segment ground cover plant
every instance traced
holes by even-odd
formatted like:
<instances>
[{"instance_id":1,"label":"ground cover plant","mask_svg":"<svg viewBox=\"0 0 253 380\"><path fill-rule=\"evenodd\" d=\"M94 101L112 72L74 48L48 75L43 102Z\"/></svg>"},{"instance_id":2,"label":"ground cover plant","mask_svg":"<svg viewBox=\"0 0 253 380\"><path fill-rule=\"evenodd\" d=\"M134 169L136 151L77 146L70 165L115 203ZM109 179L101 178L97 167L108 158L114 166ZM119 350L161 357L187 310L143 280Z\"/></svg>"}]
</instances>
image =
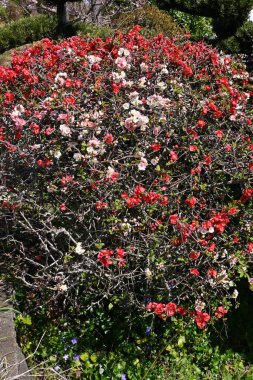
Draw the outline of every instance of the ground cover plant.
<instances>
[{"instance_id":1,"label":"ground cover plant","mask_svg":"<svg viewBox=\"0 0 253 380\"><path fill-rule=\"evenodd\" d=\"M63 315L74 324L75 318L86 320L88 313L95 314L115 310L114 315L158 316L163 324L171 321L202 330L209 324L225 317L231 304L238 294L236 283L240 277L250 278L253 245L252 238L252 118L251 103L252 87L249 75L240 62L219 53L202 42L197 43L167 38L161 34L148 40L140 34L140 29L137 25L126 35L119 33L104 40L75 37L55 43L47 39L23 52L14 54L10 68L0 67L1 102L0 121L1 160L0 168L1 186L1 218L0 237L2 270L10 281L25 291L24 311L39 315L42 309L47 319L56 321Z\"/></svg>"}]
</instances>

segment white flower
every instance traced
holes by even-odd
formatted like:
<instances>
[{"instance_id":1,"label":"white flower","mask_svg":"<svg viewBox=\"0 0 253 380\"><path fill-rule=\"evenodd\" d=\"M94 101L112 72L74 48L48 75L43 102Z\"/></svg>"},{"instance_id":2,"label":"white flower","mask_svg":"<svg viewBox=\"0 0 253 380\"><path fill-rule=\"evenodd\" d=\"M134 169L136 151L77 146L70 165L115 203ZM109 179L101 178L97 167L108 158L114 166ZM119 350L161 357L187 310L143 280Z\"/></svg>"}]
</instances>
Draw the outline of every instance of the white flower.
<instances>
[{"instance_id":1,"label":"white flower","mask_svg":"<svg viewBox=\"0 0 253 380\"><path fill-rule=\"evenodd\" d=\"M145 274L148 279L150 279L152 277L152 273L149 268L146 268L145 270Z\"/></svg>"},{"instance_id":2,"label":"white flower","mask_svg":"<svg viewBox=\"0 0 253 380\"><path fill-rule=\"evenodd\" d=\"M57 159L59 159L61 156L62 155L60 151L56 151L54 154L54 157Z\"/></svg>"},{"instance_id":3,"label":"white flower","mask_svg":"<svg viewBox=\"0 0 253 380\"><path fill-rule=\"evenodd\" d=\"M64 84L67 77L67 73L63 72L61 72L57 74L54 81L59 84L62 85Z\"/></svg>"},{"instance_id":4,"label":"white flower","mask_svg":"<svg viewBox=\"0 0 253 380\"><path fill-rule=\"evenodd\" d=\"M92 64L99 63L101 60L101 58L97 56L91 55L90 54L87 58L90 64Z\"/></svg>"},{"instance_id":5,"label":"white flower","mask_svg":"<svg viewBox=\"0 0 253 380\"><path fill-rule=\"evenodd\" d=\"M109 166L106 173L106 178L110 178L115 172L114 168Z\"/></svg>"},{"instance_id":6,"label":"white flower","mask_svg":"<svg viewBox=\"0 0 253 380\"><path fill-rule=\"evenodd\" d=\"M142 157L138 165L138 169L142 171L146 170L146 168L148 165L148 163L146 159Z\"/></svg>"},{"instance_id":7,"label":"white flower","mask_svg":"<svg viewBox=\"0 0 253 380\"><path fill-rule=\"evenodd\" d=\"M147 64L143 62L143 63L140 64L141 71L143 72L147 72L149 67L148 66Z\"/></svg>"},{"instance_id":8,"label":"white flower","mask_svg":"<svg viewBox=\"0 0 253 380\"><path fill-rule=\"evenodd\" d=\"M82 255L85 251L82 247L82 243L80 242L78 242L75 249L75 253L79 254L77 255Z\"/></svg>"},{"instance_id":9,"label":"white flower","mask_svg":"<svg viewBox=\"0 0 253 380\"><path fill-rule=\"evenodd\" d=\"M155 158L151 160L152 165L156 166L159 161L160 158L158 157Z\"/></svg>"},{"instance_id":10,"label":"white flower","mask_svg":"<svg viewBox=\"0 0 253 380\"><path fill-rule=\"evenodd\" d=\"M202 301L198 299L195 301L195 310L197 311L201 311L205 308L206 304Z\"/></svg>"},{"instance_id":11,"label":"white flower","mask_svg":"<svg viewBox=\"0 0 253 380\"><path fill-rule=\"evenodd\" d=\"M157 83L156 87L161 91L164 91L167 87L166 83L164 82L161 82Z\"/></svg>"},{"instance_id":12,"label":"white flower","mask_svg":"<svg viewBox=\"0 0 253 380\"><path fill-rule=\"evenodd\" d=\"M162 97L161 95L157 95L156 94L149 96L147 99L147 104L152 108L167 108L169 107L171 102L170 99Z\"/></svg>"},{"instance_id":13,"label":"white flower","mask_svg":"<svg viewBox=\"0 0 253 380\"><path fill-rule=\"evenodd\" d=\"M121 56L125 56L126 57L130 56L130 51L124 48L120 48L118 51L118 55Z\"/></svg>"},{"instance_id":14,"label":"white flower","mask_svg":"<svg viewBox=\"0 0 253 380\"><path fill-rule=\"evenodd\" d=\"M231 298L237 299L236 298L238 297L239 293L237 290L238 289L235 289L231 296Z\"/></svg>"},{"instance_id":15,"label":"white flower","mask_svg":"<svg viewBox=\"0 0 253 380\"><path fill-rule=\"evenodd\" d=\"M124 80L126 76L126 73L123 71L119 72L121 73L113 72L112 73L112 78L114 82L118 83Z\"/></svg>"},{"instance_id":16,"label":"white flower","mask_svg":"<svg viewBox=\"0 0 253 380\"><path fill-rule=\"evenodd\" d=\"M139 99L139 93L135 91L134 91L130 93L129 96L131 103L132 104L135 106L137 106L142 102Z\"/></svg>"},{"instance_id":17,"label":"white flower","mask_svg":"<svg viewBox=\"0 0 253 380\"><path fill-rule=\"evenodd\" d=\"M65 124L62 124L60 127L61 134L66 137L67 137L71 136L71 132L72 133L70 128Z\"/></svg>"},{"instance_id":18,"label":"white flower","mask_svg":"<svg viewBox=\"0 0 253 380\"><path fill-rule=\"evenodd\" d=\"M131 116L125 120L125 121L124 125L127 130L132 131L133 131L140 126L141 130L145 130L147 125L149 121L149 118L146 116L141 114L139 111L135 110L131 110L130 113Z\"/></svg>"},{"instance_id":19,"label":"white flower","mask_svg":"<svg viewBox=\"0 0 253 380\"><path fill-rule=\"evenodd\" d=\"M161 74L168 74L168 70L165 68L164 67L161 71Z\"/></svg>"},{"instance_id":20,"label":"white flower","mask_svg":"<svg viewBox=\"0 0 253 380\"><path fill-rule=\"evenodd\" d=\"M145 82L146 84L147 78L145 77L141 77L138 83L138 86L142 88L146 87L145 86Z\"/></svg>"},{"instance_id":21,"label":"white flower","mask_svg":"<svg viewBox=\"0 0 253 380\"><path fill-rule=\"evenodd\" d=\"M77 161L81 161L83 156L81 156L83 155L79 153L75 153L73 156L74 160Z\"/></svg>"},{"instance_id":22,"label":"white flower","mask_svg":"<svg viewBox=\"0 0 253 380\"><path fill-rule=\"evenodd\" d=\"M124 103L122 106L124 110L126 110L130 108L130 104L128 103Z\"/></svg>"},{"instance_id":23,"label":"white flower","mask_svg":"<svg viewBox=\"0 0 253 380\"><path fill-rule=\"evenodd\" d=\"M65 284L59 284L55 286L55 289L62 292L66 292L68 289L67 285Z\"/></svg>"}]
</instances>

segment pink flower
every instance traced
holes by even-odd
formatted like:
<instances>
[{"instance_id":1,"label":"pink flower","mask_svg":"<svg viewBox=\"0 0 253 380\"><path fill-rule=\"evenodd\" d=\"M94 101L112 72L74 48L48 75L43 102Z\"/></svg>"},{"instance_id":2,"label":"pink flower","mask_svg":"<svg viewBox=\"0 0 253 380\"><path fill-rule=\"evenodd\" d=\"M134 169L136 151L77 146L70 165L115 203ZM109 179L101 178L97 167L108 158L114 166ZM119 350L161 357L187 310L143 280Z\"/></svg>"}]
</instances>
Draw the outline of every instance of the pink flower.
<instances>
[{"instance_id":1,"label":"pink flower","mask_svg":"<svg viewBox=\"0 0 253 380\"><path fill-rule=\"evenodd\" d=\"M138 165L138 169L142 171L146 170L147 165L148 167L148 163L146 159L147 158L141 157L141 159Z\"/></svg>"},{"instance_id":2,"label":"pink flower","mask_svg":"<svg viewBox=\"0 0 253 380\"><path fill-rule=\"evenodd\" d=\"M170 161L173 162L177 161L178 159L178 155L175 153L177 152L171 151L169 155L170 157Z\"/></svg>"},{"instance_id":3,"label":"pink flower","mask_svg":"<svg viewBox=\"0 0 253 380\"><path fill-rule=\"evenodd\" d=\"M66 203L62 203L59 207L60 211L64 212L65 210L66 212L67 208L65 204Z\"/></svg>"}]
</instances>

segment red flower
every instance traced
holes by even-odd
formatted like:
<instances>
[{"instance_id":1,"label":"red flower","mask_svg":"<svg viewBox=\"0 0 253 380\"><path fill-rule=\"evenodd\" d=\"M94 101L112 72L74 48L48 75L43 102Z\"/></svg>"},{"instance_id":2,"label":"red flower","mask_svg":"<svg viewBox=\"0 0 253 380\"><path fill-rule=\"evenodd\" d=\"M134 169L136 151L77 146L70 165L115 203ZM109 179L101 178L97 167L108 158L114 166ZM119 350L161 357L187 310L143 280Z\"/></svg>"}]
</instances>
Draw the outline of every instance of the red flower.
<instances>
[{"instance_id":1,"label":"red flower","mask_svg":"<svg viewBox=\"0 0 253 380\"><path fill-rule=\"evenodd\" d=\"M216 130L215 133L218 138L222 138L223 136L223 132L220 130Z\"/></svg>"},{"instance_id":2,"label":"red flower","mask_svg":"<svg viewBox=\"0 0 253 380\"><path fill-rule=\"evenodd\" d=\"M137 196L138 196L144 193L145 191L145 187L141 185L137 185L134 190L134 194Z\"/></svg>"},{"instance_id":3,"label":"red flower","mask_svg":"<svg viewBox=\"0 0 253 380\"><path fill-rule=\"evenodd\" d=\"M207 247L207 251L212 252L214 252L216 248L216 246L214 242L213 242Z\"/></svg>"},{"instance_id":4,"label":"red flower","mask_svg":"<svg viewBox=\"0 0 253 380\"><path fill-rule=\"evenodd\" d=\"M184 77L188 77L192 75L193 73L193 71L191 67L189 66L185 66L182 73Z\"/></svg>"},{"instance_id":5,"label":"red flower","mask_svg":"<svg viewBox=\"0 0 253 380\"><path fill-rule=\"evenodd\" d=\"M217 307L215 314L215 316L218 318L222 318L226 313L227 315L228 310L222 306L218 306L220 307Z\"/></svg>"},{"instance_id":6,"label":"red flower","mask_svg":"<svg viewBox=\"0 0 253 380\"><path fill-rule=\"evenodd\" d=\"M72 96L67 97L63 98L63 103L66 104L73 104L71 105L75 104L75 98Z\"/></svg>"},{"instance_id":7,"label":"red flower","mask_svg":"<svg viewBox=\"0 0 253 380\"><path fill-rule=\"evenodd\" d=\"M207 275L211 277L215 277L213 278L217 277L218 271L214 269L210 268L207 270Z\"/></svg>"},{"instance_id":8,"label":"red flower","mask_svg":"<svg viewBox=\"0 0 253 380\"><path fill-rule=\"evenodd\" d=\"M204 120L200 119L199 121L198 119L197 125L198 127L203 128L206 124L206 122Z\"/></svg>"},{"instance_id":9,"label":"red flower","mask_svg":"<svg viewBox=\"0 0 253 380\"><path fill-rule=\"evenodd\" d=\"M172 216L171 214L169 218L170 224L174 225L177 224L178 220L178 215L177 214L173 214Z\"/></svg>"},{"instance_id":10,"label":"red flower","mask_svg":"<svg viewBox=\"0 0 253 380\"><path fill-rule=\"evenodd\" d=\"M177 309L177 308L176 304L172 303L168 303L165 307L164 310L167 316L172 316L176 313Z\"/></svg>"},{"instance_id":11,"label":"red flower","mask_svg":"<svg viewBox=\"0 0 253 380\"><path fill-rule=\"evenodd\" d=\"M122 86L115 83L112 83L112 87L113 91L114 94L118 94L120 90L121 87Z\"/></svg>"},{"instance_id":12,"label":"red flower","mask_svg":"<svg viewBox=\"0 0 253 380\"><path fill-rule=\"evenodd\" d=\"M196 311L195 316L195 321L199 329L203 329L206 325L207 323L210 319L210 315L207 313L205 313L201 311Z\"/></svg>"},{"instance_id":13,"label":"red flower","mask_svg":"<svg viewBox=\"0 0 253 380\"><path fill-rule=\"evenodd\" d=\"M179 314L184 316L185 315L188 313L186 309L181 306L178 306L176 312Z\"/></svg>"},{"instance_id":14,"label":"red flower","mask_svg":"<svg viewBox=\"0 0 253 380\"><path fill-rule=\"evenodd\" d=\"M40 126L35 123L32 123L30 126L30 128L32 131L34 135L39 135L40 133Z\"/></svg>"},{"instance_id":15,"label":"red flower","mask_svg":"<svg viewBox=\"0 0 253 380\"><path fill-rule=\"evenodd\" d=\"M195 197L191 197L187 199L186 198L185 203L191 208L193 208L196 204L197 203L197 199Z\"/></svg>"},{"instance_id":16,"label":"red flower","mask_svg":"<svg viewBox=\"0 0 253 380\"><path fill-rule=\"evenodd\" d=\"M199 250L198 252L192 252L189 254L189 258L192 260L195 260L199 258L200 254Z\"/></svg>"},{"instance_id":17,"label":"red flower","mask_svg":"<svg viewBox=\"0 0 253 380\"><path fill-rule=\"evenodd\" d=\"M192 268L188 271L190 271L190 274L197 276L201 275L199 274L201 273L197 270L199 269L194 268Z\"/></svg>"},{"instance_id":18,"label":"red flower","mask_svg":"<svg viewBox=\"0 0 253 380\"><path fill-rule=\"evenodd\" d=\"M161 200L162 198L163 197L159 194L151 191L150 192L144 195L143 196L143 201L144 199L145 203L148 203L153 204Z\"/></svg>"},{"instance_id":19,"label":"red flower","mask_svg":"<svg viewBox=\"0 0 253 380\"><path fill-rule=\"evenodd\" d=\"M116 258L120 258L120 259L124 258L125 254L125 253L124 249L120 248L117 248L116 251Z\"/></svg>"},{"instance_id":20,"label":"red flower","mask_svg":"<svg viewBox=\"0 0 253 380\"><path fill-rule=\"evenodd\" d=\"M112 144L112 143L114 140L114 138L112 134L106 134L104 138L104 142L108 144Z\"/></svg>"},{"instance_id":21,"label":"red flower","mask_svg":"<svg viewBox=\"0 0 253 380\"><path fill-rule=\"evenodd\" d=\"M192 152L194 152L198 150L198 147L195 145L190 145L189 147L189 151Z\"/></svg>"},{"instance_id":22,"label":"red flower","mask_svg":"<svg viewBox=\"0 0 253 380\"><path fill-rule=\"evenodd\" d=\"M103 209L106 209L107 207L107 203L102 201L103 200L100 200L96 202L96 209L99 211Z\"/></svg>"},{"instance_id":23,"label":"red flower","mask_svg":"<svg viewBox=\"0 0 253 380\"><path fill-rule=\"evenodd\" d=\"M113 250L105 249L101 250L98 254L98 258L103 266L107 267L108 266L112 264L112 262L111 255L113 254Z\"/></svg>"},{"instance_id":24,"label":"red flower","mask_svg":"<svg viewBox=\"0 0 253 380\"><path fill-rule=\"evenodd\" d=\"M247 251L245 252L249 253L253 253L253 242L249 242L247 246Z\"/></svg>"},{"instance_id":25,"label":"red flower","mask_svg":"<svg viewBox=\"0 0 253 380\"><path fill-rule=\"evenodd\" d=\"M141 198L139 198L139 197L135 195L126 199L126 203L128 208L132 208L140 204L141 202Z\"/></svg>"},{"instance_id":26,"label":"red flower","mask_svg":"<svg viewBox=\"0 0 253 380\"><path fill-rule=\"evenodd\" d=\"M161 148L161 144L156 143L151 145L151 149L155 152L159 151Z\"/></svg>"},{"instance_id":27,"label":"red flower","mask_svg":"<svg viewBox=\"0 0 253 380\"><path fill-rule=\"evenodd\" d=\"M7 102L12 102L13 101L15 97L12 92L6 92L4 95L4 97Z\"/></svg>"},{"instance_id":28,"label":"red flower","mask_svg":"<svg viewBox=\"0 0 253 380\"><path fill-rule=\"evenodd\" d=\"M204 164L206 165L210 165L212 163L212 159L210 155L206 155L202 156L204 157Z\"/></svg>"},{"instance_id":29,"label":"red flower","mask_svg":"<svg viewBox=\"0 0 253 380\"><path fill-rule=\"evenodd\" d=\"M244 189L241 197L240 200L242 203L246 203L248 200L252 198L253 194L253 188L246 188L248 189Z\"/></svg>"}]
</instances>

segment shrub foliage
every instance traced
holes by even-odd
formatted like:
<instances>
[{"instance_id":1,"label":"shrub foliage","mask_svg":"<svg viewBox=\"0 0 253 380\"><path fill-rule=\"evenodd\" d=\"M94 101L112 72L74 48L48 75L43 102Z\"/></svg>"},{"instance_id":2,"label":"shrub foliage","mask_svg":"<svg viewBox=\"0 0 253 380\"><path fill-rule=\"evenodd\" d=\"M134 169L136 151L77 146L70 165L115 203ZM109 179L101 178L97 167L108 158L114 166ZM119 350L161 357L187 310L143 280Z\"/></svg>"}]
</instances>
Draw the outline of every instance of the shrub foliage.
<instances>
[{"instance_id":1,"label":"shrub foliage","mask_svg":"<svg viewBox=\"0 0 253 380\"><path fill-rule=\"evenodd\" d=\"M0 54L10 49L39 40L47 36L54 37L57 24L56 18L50 16L44 15L40 15L38 16L21 18L6 25L0 27Z\"/></svg>"},{"instance_id":2,"label":"shrub foliage","mask_svg":"<svg viewBox=\"0 0 253 380\"><path fill-rule=\"evenodd\" d=\"M128 34L92 40L75 37L57 44L46 38L41 44L13 56L11 68L0 68L1 98L0 124L1 156L1 226L0 235L2 265L11 280L25 285L30 303L37 308L43 301L52 315L69 306L77 314L83 309L91 310L104 303L132 306L154 313L164 319L177 314L195 321L201 330L213 318L220 318L226 314L230 299L237 297L236 278L249 275L253 244L250 240L252 185L252 124L249 75L240 63L220 54L203 43L176 42L161 35L147 40L139 32L140 28L136 25Z\"/></svg>"},{"instance_id":3,"label":"shrub foliage","mask_svg":"<svg viewBox=\"0 0 253 380\"><path fill-rule=\"evenodd\" d=\"M125 12L116 16L112 21L113 26L118 28L121 30L127 31L137 24L142 27L142 33L147 37L154 36L160 33L162 33L170 37L184 33L184 29L180 27L177 23L173 21L171 16L166 12L161 10L155 6L149 5L143 6L145 7L138 8L134 11L129 12Z\"/></svg>"}]
</instances>

